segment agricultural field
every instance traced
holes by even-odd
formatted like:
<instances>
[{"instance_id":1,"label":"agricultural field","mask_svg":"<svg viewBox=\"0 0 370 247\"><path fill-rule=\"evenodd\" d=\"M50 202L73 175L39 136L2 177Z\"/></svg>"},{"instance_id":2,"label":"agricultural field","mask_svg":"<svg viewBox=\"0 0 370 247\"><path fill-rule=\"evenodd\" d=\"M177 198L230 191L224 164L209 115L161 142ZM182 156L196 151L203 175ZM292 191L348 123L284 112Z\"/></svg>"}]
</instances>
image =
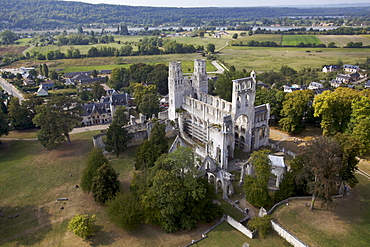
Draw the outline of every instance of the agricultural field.
<instances>
[{"instance_id":1,"label":"agricultural field","mask_svg":"<svg viewBox=\"0 0 370 247\"><path fill-rule=\"evenodd\" d=\"M242 43L246 43L252 40L260 42L264 42L269 41L274 42L278 45L281 45L282 39L283 36L279 34L255 34L255 35L243 37L238 38L235 42L242 41L244 42Z\"/></svg>"},{"instance_id":2,"label":"agricultural field","mask_svg":"<svg viewBox=\"0 0 370 247\"><path fill-rule=\"evenodd\" d=\"M163 63L167 65L172 61L181 61L183 70L184 73L188 73L193 72L194 59L203 58L201 55L193 53L194 54L170 54L164 55L142 56L114 57L100 57L94 58L72 59L66 59L47 61L19 61L11 65L13 67L19 67L23 66L27 67L34 66L39 66L39 64L44 63L48 64L50 70L55 70L66 73L67 72L90 71L94 69L98 70L107 69L112 69L118 67L122 67L127 68L131 65L137 63L145 63L154 65L155 64ZM217 70L211 63L208 59L206 64L208 72Z\"/></svg>"},{"instance_id":3,"label":"agricultural field","mask_svg":"<svg viewBox=\"0 0 370 247\"><path fill-rule=\"evenodd\" d=\"M195 46L200 45L206 47L207 44L211 43L215 45L216 50L226 45L228 41L232 40L231 36L229 35L223 35L222 38L214 38L213 36L209 36L206 33L204 38L196 37L184 36L186 37L180 36L164 38L167 39L176 40L176 42L186 44L190 44Z\"/></svg>"},{"instance_id":4,"label":"agricultural field","mask_svg":"<svg viewBox=\"0 0 370 247\"><path fill-rule=\"evenodd\" d=\"M342 47L346 46L349 42L354 42L354 43L358 42L362 42L364 46L370 45L370 35L324 35L317 35L321 42L327 45L332 42L335 42L335 45L338 47Z\"/></svg>"},{"instance_id":5,"label":"agricultural field","mask_svg":"<svg viewBox=\"0 0 370 247\"><path fill-rule=\"evenodd\" d=\"M300 43L302 42L306 44L309 43L313 44L313 43L317 44L321 44L321 42L317 37L316 35L283 35L281 45L284 46L296 46Z\"/></svg>"},{"instance_id":6,"label":"agricultural field","mask_svg":"<svg viewBox=\"0 0 370 247\"><path fill-rule=\"evenodd\" d=\"M8 54L17 54L21 55L23 51L27 49L27 47L25 46L15 45L11 45L13 46L0 46L0 56L4 56Z\"/></svg>"},{"instance_id":7,"label":"agricultural field","mask_svg":"<svg viewBox=\"0 0 370 247\"><path fill-rule=\"evenodd\" d=\"M350 189L349 194L342 198L334 199L332 209L320 208L320 201L316 202L317 210L310 211L309 207L305 207L305 202L309 203L310 199L304 200L296 200L290 201L288 208L284 205L280 206L272 215L278 222L308 245L314 247L357 246L367 246L370 241L370 237L368 233L370 230L370 216L369 212L370 208L370 193L369 188L370 184L370 180L361 175L358 175L359 184L354 188Z\"/></svg>"},{"instance_id":8,"label":"agricultural field","mask_svg":"<svg viewBox=\"0 0 370 247\"><path fill-rule=\"evenodd\" d=\"M320 68L324 65L331 64L335 64L339 59L348 64L365 63L370 51L369 48L350 49L340 48L335 49L321 48L306 48L284 47L248 47L234 46L223 49L219 54L219 60L223 61L226 66L234 65L239 70L245 69L248 71L254 70L257 72L262 72L272 70L279 70L284 65L288 66L298 71L304 68Z\"/></svg>"}]
</instances>

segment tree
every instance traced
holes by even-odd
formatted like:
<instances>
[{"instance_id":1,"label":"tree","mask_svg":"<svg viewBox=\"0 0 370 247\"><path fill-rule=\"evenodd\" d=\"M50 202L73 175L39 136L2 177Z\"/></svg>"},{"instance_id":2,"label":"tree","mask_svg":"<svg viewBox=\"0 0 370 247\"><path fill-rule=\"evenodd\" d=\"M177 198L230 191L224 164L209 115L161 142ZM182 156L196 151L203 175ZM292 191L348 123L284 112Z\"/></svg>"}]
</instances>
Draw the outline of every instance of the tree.
<instances>
[{"instance_id":1,"label":"tree","mask_svg":"<svg viewBox=\"0 0 370 247\"><path fill-rule=\"evenodd\" d=\"M268 150L260 150L252 153L250 160L250 162L253 166L254 174L252 175L246 175L245 182L243 186L246 196L246 200L253 205L260 207L262 207L268 203L269 203L270 199L268 192L268 182L270 178L271 172L270 173L271 167L271 162L268 156Z\"/></svg>"},{"instance_id":2,"label":"tree","mask_svg":"<svg viewBox=\"0 0 370 247\"><path fill-rule=\"evenodd\" d=\"M105 94L105 90L104 89L101 85L99 81L95 81L91 89L91 93L93 96L95 100L100 100L101 97Z\"/></svg>"},{"instance_id":3,"label":"tree","mask_svg":"<svg viewBox=\"0 0 370 247\"><path fill-rule=\"evenodd\" d=\"M257 230L262 239L266 238L266 236L272 229L271 224L272 216L270 215L266 215L263 217L255 217L248 222L248 228L251 230Z\"/></svg>"},{"instance_id":4,"label":"tree","mask_svg":"<svg viewBox=\"0 0 370 247\"><path fill-rule=\"evenodd\" d=\"M105 163L97 169L96 174L93 178L92 181L91 187L91 191L95 200L95 201L104 203L108 200L112 198L114 198L115 194L120 191L120 183L118 179L119 174L115 172L115 171L109 164Z\"/></svg>"},{"instance_id":5,"label":"tree","mask_svg":"<svg viewBox=\"0 0 370 247\"><path fill-rule=\"evenodd\" d=\"M43 74L45 77L49 77L49 70L47 64L44 63L42 66L43 70Z\"/></svg>"},{"instance_id":6,"label":"tree","mask_svg":"<svg viewBox=\"0 0 370 247\"><path fill-rule=\"evenodd\" d=\"M92 235L93 231L94 223L96 220L96 216L95 214L91 215L85 214L87 215L75 215L69 223L68 226L68 230L72 232L76 235L83 238L86 238Z\"/></svg>"},{"instance_id":7,"label":"tree","mask_svg":"<svg viewBox=\"0 0 370 247\"><path fill-rule=\"evenodd\" d=\"M2 43L6 45L8 45L13 44L16 39L17 39L17 35L13 32L9 30L4 30L4 31L0 33L0 37L2 38Z\"/></svg>"},{"instance_id":8,"label":"tree","mask_svg":"<svg viewBox=\"0 0 370 247\"><path fill-rule=\"evenodd\" d=\"M153 83L155 86L156 84L157 92L160 93L162 95L167 95L168 93L168 66L167 66L164 64L159 64L155 65L153 70L148 74L148 82Z\"/></svg>"},{"instance_id":9,"label":"tree","mask_svg":"<svg viewBox=\"0 0 370 247\"><path fill-rule=\"evenodd\" d=\"M133 194L129 192L130 193L119 194L113 199L107 202L107 212L109 217L112 222L121 227L127 230L132 231L142 222L143 218L143 212L142 207L139 201Z\"/></svg>"},{"instance_id":10,"label":"tree","mask_svg":"<svg viewBox=\"0 0 370 247\"><path fill-rule=\"evenodd\" d=\"M210 52L214 53L215 49L215 45L213 43L209 43L206 45L206 49L209 53Z\"/></svg>"},{"instance_id":11,"label":"tree","mask_svg":"<svg viewBox=\"0 0 370 247\"><path fill-rule=\"evenodd\" d=\"M159 111L159 101L158 96L154 93L146 93L141 99L141 100L138 106L137 105L137 110L148 118L155 114L156 115Z\"/></svg>"},{"instance_id":12,"label":"tree","mask_svg":"<svg viewBox=\"0 0 370 247\"><path fill-rule=\"evenodd\" d=\"M313 99L314 93L312 90L298 90L300 91L295 91L286 95L283 103L283 107L281 113L283 118L279 121L279 125L281 126L283 130L292 133L299 133L303 129L303 125L302 121L306 114L308 110L309 106L309 102Z\"/></svg>"},{"instance_id":13,"label":"tree","mask_svg":"<svg viewBox=\"0 0 370 247\"><path fill-rule=\"evenodd\" d=\"M335 42L331 42L328 44L328 48L337 48L337 46L335 46Z\"/></svg>"},{"instance_id":14,"label":"tree","mask_svg":"<svg viewBox=\"0 0 370 247\"><path fill-rule=\"evenodd\" d=\"M38 139L42 145L48 149L51 149L56 147L67 139L70 146L71 142L69 132L80 122L82 109L78 104L75 99L65 96L55 96L50 99L47 103L36 107L37 113L33 119L33 122L36 126L41 128L38 132Z\"/></svg>"},{"instance_id":15,"label":"tree","mask_svg":"<svg viewBox=\"0 0 370 247\"><path fill-rule=\"evenodd\" d=\"M23 129L33 127L32 120L29 110L24 106L26 105L21 105L18 98L16 97L15 97L10 100L8 110L9 121L12 128L17 129Z\"/></svg>"},{"instance_id":16,"label":"tree","mask_svg":"<svg viewBox=\"0 0 370 247\"><path fill-rule=\"evenodd\" d=\"M232 37L233 39L237 39L238 37L238 33L234 33Z\"/></svg>"},{"instance_id":17,"label":"tree","mask_svg":"<svg viewBox=\"0 0 370 247\"><path fill-rule=\"evenodd\" d=\"M83 191L87 193L91 192L92 182L93 178L97 175L97 171L103 164L107 164L108 162L107 158L104 155L102 150L98 148L94 148L89 154L87 161L87 167L84 169L83 174L81 180L81 187Z\"/></svg>"},{"instance_id":18,"label":"tree","mask_svg":"<svg viewBox=\"0 0 370 247\"><path fill-rule=\"evenodd\" d=\"M80 25L77 26L77 31L79 34L83 34L83 27Z\"/></svg>"},{"instance_id":19,"label":"tree","mask_svg":"<svg viewBox=\"0 0 370 247\"><path fill-rule=\"evenodd\" d=\"M321 117L321 127L323 130L323 135L332 135L336 133L344 133L347 129L351 119L352 109L352 102L356 102L360 96L359 92L348 88L343 88L339 87L334 92L326 91L321 94L316 96L313 103L314 111L314 117Z\"/></svg>"},{"instance_id":20,"label":"tree","mask_svg":"<svg viewBox=\"0 0 370 247\"><path fill-rule=\"evenodd\" d=\"M131 139L126 128L123 127L128 123L128 120L127 115L125 111L125 107L118 107L114 115L113 120L107 131L106 136L107 136L106 143L106 150L109 152L113 151L117 156L118 157L120 153L126 150L127 146L127 145Z\"/></svg>"},{"instance_id":21,"label":"tree","mask_svg":"<svg viewBox=\"0 0 370 247\"><path fill-rule=\"evenodd\" d=\"M338 187L343 180L340 174L344 167L342 159L341 147L336 140L330 137L319 137L306 144L301 152L301 155L303 163L302 173L307 183L310 195L312 194L311 210L313 210L316 198L320 198L323 200L323 204L330 205L332 199L330 197L338 191Z\"/></svg>"},{"instance_id":22,"label":"tree","mask_svg":"<svg viewBox=\"0 0 370 247\"><path fill-rule=\"evenodd\" d=\"M1 110L0 112L0 136L5 135L9 134L8 133L9 126L8 123L6 114L4 114Z\"/></svg>"},{"instance_id":23,"label":"tree","mask_svg":"<svg viewBox=\"0 0 370 247\"><path fill-rule=\"evenodd\" d=\"M359 100L353 101L352 106L352 110L349 128L348 127L348 132L352 134L353 137L359 141L362 145L361 151L364 152L370 151L370 98L366 96L362 96Z\"/></svg>"},{"instance_id":24,"label":"tree","mask_svg":"<svg viewBox=\"0 0 370 247\"><path fill-rule=\"evenodd\" d=\"M156 122L153 127L150 134L149 140L145 141L137 148L135 160L135 169L140 170L145 170L155 165L154 164L161 155L168 152L168 140L165 135L166 135L165 130L165 125L158 122Z\"/></svg>"}]
</instances>

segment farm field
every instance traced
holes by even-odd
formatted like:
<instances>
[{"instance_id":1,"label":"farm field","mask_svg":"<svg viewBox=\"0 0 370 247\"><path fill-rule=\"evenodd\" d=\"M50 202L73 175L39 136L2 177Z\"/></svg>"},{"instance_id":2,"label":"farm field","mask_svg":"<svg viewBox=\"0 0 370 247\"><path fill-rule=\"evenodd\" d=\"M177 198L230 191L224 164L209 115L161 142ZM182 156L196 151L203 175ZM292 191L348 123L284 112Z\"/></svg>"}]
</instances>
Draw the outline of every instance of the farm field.
<instances>
[{"instance_id":1,"label":"farm field","mask_svg":"<svg viewBox=\"0 0 370 247\"><path fill-rule=\"evenodd\" d=\"M370 180L361 175L357 175L359 182L355 188L351 189L349 194L344 197L333 200L333 209L329 210L320 207L320 201L316 202L317 210L310 211L309 207L305 207L305 202L310 202L310 200L296 200L290 201L288 208L284 205L280 206L272 215L278 222L308 245L314 247L355 246L367 246L370 241L370 237L368 233L370 229L370 217L369 213L370 205L370 193L369 189L370 184Z\"/></svg>"},{"instance_id":2,"label":"farm field","mask_svg":"<svg viewBox=\"0 0 370 247\"><path fill-rule=\"evenodd\" d=\"M342 47L346 46L349 42L362 42L364 46L370 45L370 35L366 36L367 35L317 35L318 39L320 39L321 42L327 45L332 42L335 42L335 45L338 47Z\"/></svg>"},{"instance_id":3,"label":"farm field","mask_svg":"<svg viewBox=\"0 0 370 247\"><path fill-rule=\"evenodd\" d=\"M47 61L19 61L13 64L12 63L12 67L19 67L23 66L28 67L33 66L37 67L40 64L46 62L51 70L55 70L63 72L67 72L90 71L94 69L98 70L107 69L112 69L118 67L122 67L127 68L131 65L135 63L141 63L156 64L163 63L167 65L172 61L181 61L182 63L183 72L186 73L192 72L193 70L194 59L203 58L201 55L193 53L194 54L168 54L164 55L142 56L114 57L100 57L94 58L72 59L66 59ZM215 71L217 70L211 63L208 59L206 64L207 68L207 71Z\"/></svg>"},{"instance_id":4,"label":"farm field","mask_svg":"<svg viewBox=\"0 0 370 247\"><path fill-rule=\"evenodd\" d=\"M306 44L309 43L313 44L313 43L317 44L321 44L320 40L314 35L283 35L281 45L284 46L295 46L302 42Z\"/></svg>"},{"instance_id":5,"label":"farm field","mask_svg":"<svg viewBox=\"0 0 370 247\"><path fill-rule=\"evenodd\" d=\"M216 38L209 36L208 35L206 33L204 38L196 37L185 36L185 37L180 36L172 37L168 37L164 39L169 39L174 40L179 43L187 44L191 44L195 46L197 45L201 45L205 47L206 47L207 44L211 43L215 45L216 50L224 46L228 41L232 40L231 36L229 35L225 35L221 37L223 38Z\"/></svg>"},{"instance_id":6,"label":"farm field","mask_svg":"<svg viewBox=\"0 0 370 247\"><path fill-rule=\"evenodd\" d=\"M323 65L336 63L339 59L348 64L364 63L369 55L370 50L369 48L355 49L335 48L331 49L327 48L306 48L284 47L246 47L234 46L223 49L219 54L219 58L227 66L234 65L239 70L245 69L249 71L254 70L258 72L262 72L272 70L279 70L284 65L288 66L298 71L304 68L321 68Z\"/></svg>"},{"instance_id":7,"label":"farm field","mask_svg":"<svg viewBox=\"0 0 370 247\"><path fill-rule=\"evenodd\" d=\"M279 45L281 45L282 39L283 36L279 34L255 34L255 35L243 37L238 38L235 42L241 41L244 43L246 43L252 40L260 42L270 41L274 42Z\"/></svg>"}]
</instances>

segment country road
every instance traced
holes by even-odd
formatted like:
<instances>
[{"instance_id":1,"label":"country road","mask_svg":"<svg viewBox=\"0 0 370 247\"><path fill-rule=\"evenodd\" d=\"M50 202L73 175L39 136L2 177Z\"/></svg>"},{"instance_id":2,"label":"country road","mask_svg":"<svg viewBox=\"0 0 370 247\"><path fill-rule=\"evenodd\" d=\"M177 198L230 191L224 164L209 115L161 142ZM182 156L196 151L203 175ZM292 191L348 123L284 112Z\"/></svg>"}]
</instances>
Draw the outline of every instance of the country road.
<instances>
[{"instance_id":1,"label":"country road","mask_svg":"<svg viewBox=\"0 0 370 247\"><path fill-rule=\"evenodd\" d=\"M22 93L11 84L4 79L2 78L0 78L0 86L10 95L14 95L12 96L16 97L21 101L25 100L24 99L24 97Z\"/></svg>"}]
</instances>

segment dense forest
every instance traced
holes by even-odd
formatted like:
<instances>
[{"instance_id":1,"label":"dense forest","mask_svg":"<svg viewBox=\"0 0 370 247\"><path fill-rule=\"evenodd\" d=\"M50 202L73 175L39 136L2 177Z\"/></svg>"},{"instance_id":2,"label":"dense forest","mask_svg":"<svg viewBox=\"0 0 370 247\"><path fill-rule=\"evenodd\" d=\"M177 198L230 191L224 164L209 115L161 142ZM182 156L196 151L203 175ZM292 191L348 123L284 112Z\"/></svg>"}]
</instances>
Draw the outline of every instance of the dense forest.
<instances>
[{"instance_id":1,"label":"dense forest","mask_svg":"<svg viewBox=\"0 0 370 247\"><path fill-rule=\"evenodd\" d=\"M46 29L75 27L79 24L92 27L104 27L125 23L130 26L153 26L166 25L199 26L203 25L218 26L233 26L245 23L258 21L266 25L273 23L278 23L287 24L287 19L307 19L328 20L342 26L343 20L352 25L368 24L370 17L370 6L352 7L307 8L270 7L218 8L213 7L203 8L148 7L101 4L91 4L78 2L47 0L2 0L0 3L0 29L32 29L37 30Z\"/></svg>"}]
</instances>

